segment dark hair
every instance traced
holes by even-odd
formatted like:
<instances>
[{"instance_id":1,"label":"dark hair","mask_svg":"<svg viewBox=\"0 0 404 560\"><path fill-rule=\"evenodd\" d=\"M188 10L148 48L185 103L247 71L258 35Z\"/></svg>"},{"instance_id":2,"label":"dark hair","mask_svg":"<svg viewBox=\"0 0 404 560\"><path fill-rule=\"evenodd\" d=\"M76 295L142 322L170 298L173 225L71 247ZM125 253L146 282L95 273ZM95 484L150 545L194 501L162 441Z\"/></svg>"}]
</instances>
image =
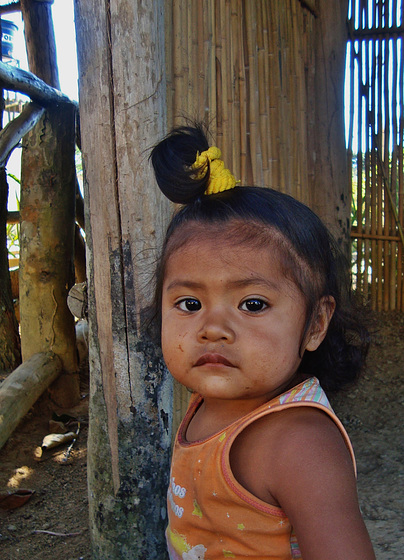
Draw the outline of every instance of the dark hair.
<instances>
[{"instance_id":1,"label":"dark hair","mask_svg":"<svg viewBox=\"0 0 404 560\"><path fill-rule=\"evenodd\" d=\"M324 296L331 296L335 299L336 307L325 338L316 351L303 353L300 369L306 375L314 375L319 379L324 389L329 391L336 390L355 380L364 363L368 347L368 334L353 303L350 286L349 265L332 237L317 215L306 206L290 196L272 189L242 186L213 195L204 195L209 177L209 171L203 179L196 181L191 167L197 154L209 147L202 126L191 127L187 126L176 129L152 149L151 158L157 181L162 191L171 201L184 204L175 214L168 228L156 274L156 284L154 306L156 319L160 327L161 315L161 296L166 264L171 254L187 242L192 234L191 224L208 227L213 227L232 222L242 223L242 227L238 229L241 241L260 244L276 243L285 275L295 283L307 300L307 319L302 341L316 315L319 301ZM200 226L197 230L203 236ZM173 235L180 231L181 235Z\"/></svg>"}]
</instances>

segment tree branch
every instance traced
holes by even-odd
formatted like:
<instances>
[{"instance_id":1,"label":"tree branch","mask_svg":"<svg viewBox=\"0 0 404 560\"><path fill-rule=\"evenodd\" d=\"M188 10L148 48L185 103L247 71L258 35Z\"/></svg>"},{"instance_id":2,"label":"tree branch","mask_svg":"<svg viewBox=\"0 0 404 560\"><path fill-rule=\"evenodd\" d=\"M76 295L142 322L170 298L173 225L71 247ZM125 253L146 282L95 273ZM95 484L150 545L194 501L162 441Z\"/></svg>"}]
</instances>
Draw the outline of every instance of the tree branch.
<instances>
[{"instance_id":1,"label":"tree branch","mask_svg":"<svg viewBox=\"0 0 404 560\"><path fill-rule=\"evenodd\" d=\"M19 92L26 95L43 107L60 103L64 103L77 104L71 100L64 94L58 90L50 86L30 72L17 68L11 66L0 61L0 82L5 89Z\"/></svg>"},{"instance_id":2,"label":"tree branch","mask_svg":"<svg viewBox=\"0 0 404 560\"><path fill-rule=\"evenodd\" d=\"M32 102L25 106L22 112L18 116L8 123L0 133L0 168L4 167L11 152L18 144L23 136L32 129L41 117L45 110L44 108Z\"/></svg>"},{"instance_id":3,"label":"tree branch","mask_svg":"<svg viewBox=\"0 0 404 560\"><path fill-rule=\"evenodd\" d=\"M0 6L0 14L12 13L21 11L21 5L19 1L17 2L10 2L9 4Z\"/></svg>"}]
</instances>

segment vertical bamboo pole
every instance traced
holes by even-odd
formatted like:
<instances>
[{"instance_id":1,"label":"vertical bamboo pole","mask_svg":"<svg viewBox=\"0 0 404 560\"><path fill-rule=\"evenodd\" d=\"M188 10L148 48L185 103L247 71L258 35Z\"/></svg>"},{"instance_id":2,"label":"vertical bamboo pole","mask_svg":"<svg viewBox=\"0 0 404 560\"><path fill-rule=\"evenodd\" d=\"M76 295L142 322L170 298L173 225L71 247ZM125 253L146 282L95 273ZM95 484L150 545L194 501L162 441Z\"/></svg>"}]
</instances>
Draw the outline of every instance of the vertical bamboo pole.
<instances>
[{"instance_id":1,"label":"vertical bamboo pole","mask_svg":"<svg viewBox=\"0 0 404 560\"><path fill-rule=\"evenodd\" d=\"M359 177L359 165L360 155L359 144L357 147L356 153L357 157L356 176L357 191L354 194L353 183L353 168L352 163L353 153L353 149L352 145L353 141L353 129L355 100L354 99L355 93L354 82L355 50L354 41L352 40L348 43L347 50L347 56L349 56L349 69L350 67L349 80L350 87L349 96L349 110L348 133L347 164L349 177L351 185L351 196L357 208L357 225L356 225L358 236L355 242L357 247L356 262L356 275L355 284L358 291L361 287L361 241L359 236L361 232L361 226L362 222L359 218L359 192L360 188ZM361 114L359 105L358 114L358 122ZM351 241L351 247L353 244Z\"/></svg>"},{"instance_id":2,"label":"vertical bamboo pole","mask_svg":"<svg viewBox=\"0 0 404 560\"><path fill-rule=\"evenodd\" d=\"M168 0L166 3L164 26L165 24L165 52L166 54L165 61L167 77L167 121L168 129L172 129L174 122L174 100L175 92L174 85L173 54L174 41L173 34L173 0Z\"/></svg>"},{"instance_id":3,"label":"vertical bamboo pole","mask_svg":"<svg viewBox=\"0 0 404 560\"><path fill-rule=\"evenodd\" d=\"M382 106L382 118L384 117L382 136L383 140L383 145L381 154L384 171L381 169L380 183L384 203L382 208L379 208L381 220L380 228L385 236L389 234L391 222L391 212L388 194L385 190L389 188L391 175L390 176L389 153L390 127L389 94L388 74L390 55L389 57L388 39L382 40L382 52L383 56L382 79L380 90ZM390 241L384 240L382 244L384 266L383 301L383 310L389 310L390 280ZM383 173L387 176L385 180L383 178Z\"/></svg>"},{"instance_id":4,"label":"vertical bamboo pole","mask_svg":"<svg viewBox=\"0 0 404 560\"><path fill-rule=\"evenodd\" d=\"M239 20L239 37L240 75L239 83L240 87L240 129L241 133L240 138L241 149L240 166L240 178L243 184L252 184L251 167L251 155L249 147L248 136L249 132L247 120L248 86L248 56L246 51L245 28L245 3L241 1L239 5L239 12L241 16Z\"/></svg>"},{"instance_id":5,"label":"vertical bamboo pole","mask_svg":"<svg viewBox=\"0 0 404 560\"><path fill-rule=\"evenodd\" d=\"M187 116L191 116L199 120L200 119L199 108L197 102L195 83L195 64L196 60L194 46L195 31L192 24L193 13L195 6L194 2L189 2L183 3L183 16L185 23L184 32L183 30L186 47L186 55L184 63L186 83L187 97L185 101L187 108Z\"/></svg>"},{"instance_id":6,"label":"vertical bamboo pole","mask_svg":"<svg viewBox=\"0 0 404 560\"><path fill-rule=\"evenodd\" d=\"M357 119L358 129L358 151L357 168L358 196L357 200L358 212L358 230L362 233L368 234L370 230L370 204L369 165L368 120L368 106L370 94L369 84L370 86L370 58L367 43L363 44L360 40L360 49L358 59L359 84L363 83L362 65L362 57L365 57L365 83L367 87L365 99L363 99L360 89L357 93L359 99L359 103ZM365 238L363 245L363 267L364 271L363 280L363 291L364 295L368 300L369 294L370 244L369 240ZM362 192L365 191L364 212L364 218L362 215ZM365 146L362 141L364 125L366 127ZM366 111L365 118L365 122L363 122L363 110ZM359 253L359 248L362 244L358 241L358 255ZM358 261L358 266L362 268L362 263ZM373 269L372 267L372 278L374 278ZM359 211L359 203L361 207ZM361 218L359 222L359 215Z\"/></svg>"},{"instance_id":7,"label":"vertical bamboo pole","mask_svg":"<svg viewBox=\"0 0 404 560\"><path fill-rule=\"evenodd\" d=\"M216 75L216 52L215 48L216 42L215 11L215 0L205 0L206 20L205 43L205 53L207 68L208 69L207 74L208 78L206 84L206 92L205 92L207 107L209 107L209 117L211 125L210 129L214 138L216 138L217 116L217 105L216 92L217 88Z\"/></svg>"},{"instance_id":8,"label":"vertical bamboo pole","mask_svg":"<svg viewBox=\"0 0 404 560\"><path fill-rule=\"evenodd\" d=\"M182 47L181 10L181 0L173 0L173 7L172 11L173 15L172 21L173 27L173 66L172 64L173 72L173 85L174 91L173 114L173 124L178 125L178 118L181 111L181 102L185 95L183 88Z\"/></svg>"},{"instance_id":9,"label":"vertical bamboo pole","mask_svg":"<svg viewBox=\"0 0 404 560\"><path fill-rule=\"evenodd\" d=\"M289 135L287 136L289 157L287 184L288 191L295 197L300 198L300 193L298 189L297 175L298 157L298 145L297 141L298 135L298 116L297 95L299 86L297 78L298 52L296 48L298 39L296 35L298 35L296 9L296 5L295 0L291 0L291 8L288 16L286 28L288 33L288 41L290 45L290 54L288 62L288 82L289 94L288 113L290 116L290 126Z\"/></svg>"},{"instance_id":10,"label":"vertical bamboo pole","mask_svg":"<svg viewBox=\"0 0 404 560\"><path fill-rule=\"evenodd\" d=\"M360 168L358 165L358 184L360 180L361 190L365 193L363 222L361 225L361 231L370 234L370 195L369 168L370 155L369 152L369 114L368 107L370 102L371 88L371 80L370 71L371 59L370 55L371 47L366 41L358 41L359 49L357 60L358 64L358 84L364 83L366 88L363 97L359 89L358 126L358 160L360 156ZM373 265L370 261L371 255L371 242L366 236L364 240L363 261L364 274L363 279L363 293L365 298L370 301L372 309L373 307L371 291L369 288L369 271L371 271L371 279L374 279ZM363 81L363 66L365 66L365 81ZM360 4L360 11L362 14L362 1ZM362 65L362 57L366 61ZM363 113L365 118L363 123Z\"/></svg>"},{"instance_id":11,"label":"vertical bamboo pole","mask_svg":"<svg viewBox=\"0 0 404 560\"><path fill-rule=\"evenodd\" d=\"M279 98L280 88L278 87L279 77L278 39L277 35L276 16L274 9L273 3L269 3L268 10L268 41L269 45L268 50L268 71L270 79L268 91L269 101L269 116L270 130L269 130L271 150L270 155L270 186L279 189L278 162L279 161L278 154L279 147L278 138L278 131L279 115L276 109L279 102Z\"/></svg>"},{"instance_id":12,"label":"vertical bamboo pole","mask_svg":"<svg viewBox=\"0 0 404 560\"><path fill-rule=\"evenodd\" d=\"M397 153L396 146L398 129L397 124L397 113L396 109L397 105L397 40L391 40L392 74L391 78L392 88L392 109L391 113L392 117L391 144L392 144L390 184L386 186L392 190L391 191L394 203L397 199ZM397 278L396 271L398 263L397 260L397 243L391 240L390 247L390 259L389 282L389 309L396 309L397 301ZM396 225L394 217L392 215L390 230L393 235L396 230ZM393 22L396 20L393 14ZM387 72L389 72L389 66L387 66Z\"/></svg>"},{"instance_id":13,"label":"vertical bamboo pole","mask_svg":"<svg viewBox=\"0 0 404 560\"><path fill-rule=\"evenodd\" d=\"M234 48L231 31L232 31L231 22L232 4L231 0L226 0L225 7L225 19L224 23L225 35L225 51L227 72L226 73L226 98L224 99L225 107L225 133L227 139L225 157L233 171L233 140L235 132L233 128L233 121L232 117L234 110L234 90L233 86L235 77L234 66L232 63L232 52Z\"/></svg>"},{"instance_id":14,"label":"vertical bamboo pole","mask_svg":"<svg viewBox=\"0 0 404 560\"><path fill-rule=\"evenodd\" d=\"M399 193L398 197L398 213L401 223L404 223L404 65L403 56L401 55L400 60L400 66L398 70L399 74L400 107L399 112L399 129L398 160L398 189ZM399 310L404 311L404 271L403 266L404 248L401 242L399 245L397 257L398 262L397 271L397 292L398 298L397 305ZM401 37L400 40L401 53L402 53L403 44L403 40Z\"/></svg>"},{"instance_id":15,"label":"vertical bamboo pole","mask_svg":"<svg viewBox=\"0 0 404 560\"><path fill-rule=\"evenodd\" d=\"M278 10L279 26L278 30L280 40L279 57L279 65L280 87L279 96L280 109L278 118L279 120L279 140L279 156L278 160L279 170L279 187L282 192L287 192L285 172L286 172L285 166L288 156L287 151L285 148L285 135L289 129L289 122L287 108L287 98L285 93L286 89L287 69L286 63L289 49L287 43L287 38L285 37L285 6L281 5ZM287 5L286 10L289 10L289 5Z\"/></svg>"},{"instance_id":16,"label":"vertical bamboo pole","mask_svg":"<svg viewBox=\"0 0 404 560\"><path fill-rule=\"evenodd\" d=\"M376 230L377 224L376 219L377 197L377 183L374 171L375 171L374 164L376 159L374 156L374 132L371 139L369 137L369 183L370 197L371 235L376 236L377 232ZM369 119L369 125L371 128L367 127L367 135L369 130L375 131L376 117L378 109L376 105L377 101L376 92L376 81L377 57L376 53L377 45L377 41L372 41L372 64L371 87L371 92L368 109ZM371 240L372 276L371 290L372 298L372 307L378 310L377 303L378 286L380 282L379 276L377 246L375 238L374 236Z\"/></svg>"},{"instance_id":17,"label":"vertical bamboo pole","mask_svg":"<svg viewBox=\"0 0 404 560\"><path fill-rule=\"evenodd\" d=\"M266 41L268 32L267 28L267 24L265 16L266 7L265 2L258 2L256 15L257 19L257 68L259 115L259 130L261 150L261 166L262 186L267 185L268 177L268 131L269 127L267 105L267 77L266 59L267 61Z\"/></svg>"},{"instance_id":18,"label":"vertical bamboo pole","mask_svg":"<svg viewBox=\"0 0 404 560\"><path fill-rule=\"evenodd\" d=\"M377 137L375 134L373 152L374 160L373 164L376 171L375 178L377 191L376 192L375 214L376 232L379 238L377 241L377 255L378 273L379 279L377 287L377 306L378 310L383 310L383 295L385 279L385 272L382 236L383 236L383 210L384 204L382 176L378 156L382 157L383 149L383 99L382 92L383 84L382 80L383 76L383 41L379 39L377 41L378 46L377 61L377 81L378 85L377 94ZM382 7L380 4L378 14L380 23L382 19Z\"/></svg>"},{"instance_id":19,"label":"vertical bamboo pole","mask_svg":"<svg viewBox=\"0 0 404 560\"><path fill-rule=\"evenodd\" d=\"M197 71L197 84L196 93L201 114L201 119L207 126L209 118L209 114L208 109L205 103L204 94L204 88L207 80L206 71L206 62L204 54L204 37L205 21L203 11L203 0L198 0L197 2L193 2L195 10L194 17L196 18L192 23L193 29L196 36L196 58L193 62Z\"/></svg>"},{"instance_id":20,"label":"vertical bamboo pole","mask_svg":"<svg viewBox=\"0 0 404 560\"><path fill-rule=\"evenodd\" d=\"M298 158L298 173L297 180L300 190L299 199L309 205L308 193L307 174L307 153L308 149L307 140L307 128L306 124L307 116L307 100L305 84L305 61L303 43L303 31L305 27L303 19L307 16L300 9L300 17L297 26L300 31L298 35L297 58L299 63L297 80L299 97L298 102L298 144L297 148Z\"/></svg>"},{"instance_id":21,"label":"vertical bamboo pole","mask_svg":"<svg viewBox=\"0 0 404 560\"><path fill-rule=\"evenodd\" d=\"M259 172L258 163L260 156L260 149L258 125L259 118L258 113L259 109L257 89L257 79L256 56L255 57L256 45L257 28L256 17L256 2L245 2L245 32L246 46L248 65L248 108L249 144L251 156L252 171L251 184L258 184L262 183Z\"/></svg>"},{"instance_id":22,"label":"vertical bamboo pole","mask_svg":"<svg viewBox=\"0 0 404 560\"><path fill-rule=\"evenodd\" d=\"M241 109L240 100L241 62L243 57L240 52L240 47L242 47L239 31L239 22L241 18L241 9L240 0L231 2L230 28L231 38L231 65L233 73L232 96L233 100L231 116L232 142L232 167L235 177L241 181L241 159L242 155L241 144L241 138L240 113Z\"/></svg>"},{"instance_id":23,"label":"vertical bamboo pole","mask_svg":"<svg viewBox=\"0 0 404 560\"><path fill-rule=\"evenodd\" d=\"M226 70L226 63L222 69L222 43L223 39L222 34L221 17L223 0L218 0L214 6L215 37L215 41L214 46L215 46L216 72L216 144L218 144L223 152L223 145L224 141L223 136L223 76L222 72Z\"/></svg>"},{"instance_id":24,"label":"vertical bamboo pole","mask_svg":"<svg viewBox=\"0 0 404 560\"><path fill-rule=\"evenodd\" d=\"M372 159L371 155L372 145L370 134L371 126L374 130L374 116L372 119L371 107L374 107L375 99L375 86L376 82L375 77L376 66L375 61L375 42L370 40L365 42L367 56L365 59L365 66L368 77L367 84L368 88L367 93L365 111L366 116L365 133L365 184L367 204L367 214L365 218L366 234L374 234L374 208L371 167ZM367 260L369 268L371 271L370 282L370 300L372 309L376 309L377 264L375 250L375 240L370 238L367 244ZM368 14L368 10L367 6L361 6L367 18ZM363 5L366 0L362 0Z\"/></svg>"},{"instance_id":25,"label":"vertical bamboo pole","mask_svg":"<svg viewBox=\"0 0 404 560\"><path fill-rule=\"evenodd\" d=\"M260 88L259 92L260 104L260 127L262 158L262 168L263 186L270 187L269 167L270 149L270 137L269 106L269 97L268 93L270 80L268 68L269 31L268 26L268 7L266 2L261 2L258 9L259 29L259 58L258 62L259 66L259 82Z\"/></svg>"}]
</instances>

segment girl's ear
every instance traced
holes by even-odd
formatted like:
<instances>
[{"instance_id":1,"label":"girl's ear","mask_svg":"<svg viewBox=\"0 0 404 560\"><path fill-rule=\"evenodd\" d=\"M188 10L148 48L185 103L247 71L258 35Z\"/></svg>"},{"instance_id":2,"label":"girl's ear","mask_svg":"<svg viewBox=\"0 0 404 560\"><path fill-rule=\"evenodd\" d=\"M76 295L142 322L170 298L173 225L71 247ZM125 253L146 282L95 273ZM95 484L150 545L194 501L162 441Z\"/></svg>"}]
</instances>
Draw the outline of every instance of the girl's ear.
<instances>
[{"instance_id":1,"label":"girl's ear","mask_svg":"<svg viewBox=\"0 0 404 560\"><path fill-rule=\"evenodd\" d=\"M323 296L320 300L317 309L316 317L312 320L312 324L307 338L307 342L305 346L305 350L312 351L316 350L324 339L326 335L329 325L335 309L336 304L335 299L331 296Z\"/></svg>"}]
</instances>

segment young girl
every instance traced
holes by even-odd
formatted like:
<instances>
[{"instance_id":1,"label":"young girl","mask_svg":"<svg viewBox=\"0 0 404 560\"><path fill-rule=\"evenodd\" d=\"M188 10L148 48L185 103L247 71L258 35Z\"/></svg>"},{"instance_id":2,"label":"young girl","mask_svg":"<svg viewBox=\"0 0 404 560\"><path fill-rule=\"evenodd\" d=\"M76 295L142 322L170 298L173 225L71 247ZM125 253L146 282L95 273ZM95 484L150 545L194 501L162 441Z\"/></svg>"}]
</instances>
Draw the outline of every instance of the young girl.
<instances>
[{"instance_id":1,"label":"young girl","mask_svg":"<svg viewBox=\"0 0 404 560\"><path fill-rule=\"evenodd\" d=\"M364 332L349 310L349 285L346 268L326 228L310 209L290 197L270 189L239 186L223 164L218 148L210 148L201 126L178 128L153 149L151 159L160 189L171 201L183 204L169 226L157 275L155 308L161 323L161 341L164 358L173 377L193 392L189 408L176 436L168 494L168 514L167 540L170 560L200 560L239 559L370 560L375 558L358 506L353 452L347 434L331 408L323 390L335 390L355 379L365 357L366 343Z\"/></svg>"}]
</instances>

